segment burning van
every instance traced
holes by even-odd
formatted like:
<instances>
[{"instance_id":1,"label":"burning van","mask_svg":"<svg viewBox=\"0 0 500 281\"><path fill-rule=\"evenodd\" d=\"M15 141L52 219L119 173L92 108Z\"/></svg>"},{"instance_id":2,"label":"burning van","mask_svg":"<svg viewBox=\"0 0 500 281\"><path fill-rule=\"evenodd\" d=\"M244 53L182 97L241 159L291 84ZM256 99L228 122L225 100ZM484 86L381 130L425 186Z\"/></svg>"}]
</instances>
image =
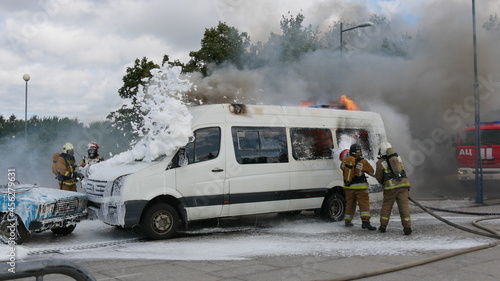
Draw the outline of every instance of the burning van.
<instances>
[{"instance_id":1,"label":"burning van","mask_svg":"<svg viewBox=\"0 0 500 281\"><path fill-rule=\"evenodd\" d=\"M94 216L108 224L129 228L139 225L150 239L162 239L172 237L180 227L187 228L189 222L206 219L279 212L296 213L305 210L313 210L319 215L330 220L343 220L345 205L342 176L339 167L338 153L354 142L360 143L365 157L374 164L380 142L386 140L384 125L379 114L371 112L318 108L227 104L215 104L191 107L193 140L170 155L159 157L156 161L132 163L106 167L93 171L86 182L86 190L89 202L89 216ZM381 186L371 177L371 193L381 194Z\"/></svg>"}]
</instances>

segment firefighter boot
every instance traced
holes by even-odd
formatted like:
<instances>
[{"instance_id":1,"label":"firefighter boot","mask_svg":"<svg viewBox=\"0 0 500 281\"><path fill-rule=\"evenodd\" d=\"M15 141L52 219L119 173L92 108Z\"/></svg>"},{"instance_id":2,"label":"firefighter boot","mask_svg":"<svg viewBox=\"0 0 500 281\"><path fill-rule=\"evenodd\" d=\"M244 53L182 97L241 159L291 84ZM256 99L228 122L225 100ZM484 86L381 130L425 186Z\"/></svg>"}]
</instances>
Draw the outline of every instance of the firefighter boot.
<instances>
[{"instance_id":1,"label":"firefighter boot","mask_svg":"<svg viewBox=\"0 0 500 281\"><path fill-rule=\"evenodd\" d=\"M404 235L411 235L412 231L411 228L406 228L406 227L402 230L404 231Z\"/></svg>"},{"instance_id":2,"label":"firefighter boot","mask_svg":"<svg viewBox=\"0 0 500 281\"><path fill-rule=\"evenodd\" d=\"M386 231L386 226L384 226L380 225L379 228L378 228L381 233L385 233Z\"/></svg>"},{"instance_id":3,"label":"firefighter boot","mask_svg":"<svg viewBox=\"0 0 500 281\"><path fill-rule=\"evenodd\" d=\"M376 230L376 227L373 226L369 223L371 222L362 222L362 229L375 230Z\"/></svg>"},{"instance_id":4,"label":"firefighter boot","mask_svg":"<svg viewBox=\"0 0 500 281\"><path fill-rule=\"evenodd\" d=\"M345 227L352 227L353 225L353 223L351 221L345 220Z\"/></svg>"}]
</instances>

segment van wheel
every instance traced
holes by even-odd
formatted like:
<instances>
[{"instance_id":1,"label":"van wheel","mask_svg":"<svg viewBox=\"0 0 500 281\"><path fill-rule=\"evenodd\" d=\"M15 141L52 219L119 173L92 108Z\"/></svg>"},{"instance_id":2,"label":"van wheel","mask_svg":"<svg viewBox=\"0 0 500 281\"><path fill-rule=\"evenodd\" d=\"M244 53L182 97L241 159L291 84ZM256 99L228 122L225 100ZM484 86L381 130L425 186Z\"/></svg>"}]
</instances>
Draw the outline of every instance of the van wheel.
<instances>
[{"instance_id":1,"label":"van wheel","mask_svg":"<svg viewBox=\"0 0 500 281\"><path fill-rule=\"evenodd\" d=\"M332 193L327 199L323 205L322 210L321 208L322 217L325 219L332 221L340 221L344 218L346 206L346 202L344 197L340 194L336 193Z\"/></svg>"},{"instance_id":2,"label":"van wheel","mask_svg":"<svg viewBox=\"0 0 500 281\"><path fill-rule=\"evenodd\" d=\"M69 225L71 226L61 227L56 227L51 229L51 230L54 234L61 235L68 235L73 232L74 228L75 230L76 225Z\"/></svg>"},{"instance_id":3,"label":"van wheel","mask_svg":"<svg viewBox=\"0 0 500 281\"><path fill-rule=\"evenodd\" d=\"M14 237L14 234L12 232L13 228L10 227L13 219L9 214L5 214L1 216L0 229L0 239L3 243L7 244L11 241L11 237ZM17 215L14 216L17 221L17 225L15 233L15 238L12 239L19 245L23 243L27 237L28 233L23 223Z\"/></svg>"},{"instance_id":4,"label":"van wheel","mask_svg":"<svg viewBox=\"0 0 500 281\"><path fill-rule=\"evenodd\" d=\"M153 240L166 239L172 237L176 232L178 228L179 224L179 217L176 211L173 207L168 204L164 203L160 203L154 205L147 210L143 216L141 222L141 226L143 230L148 238Z\"/></svg>"}]
</instances>

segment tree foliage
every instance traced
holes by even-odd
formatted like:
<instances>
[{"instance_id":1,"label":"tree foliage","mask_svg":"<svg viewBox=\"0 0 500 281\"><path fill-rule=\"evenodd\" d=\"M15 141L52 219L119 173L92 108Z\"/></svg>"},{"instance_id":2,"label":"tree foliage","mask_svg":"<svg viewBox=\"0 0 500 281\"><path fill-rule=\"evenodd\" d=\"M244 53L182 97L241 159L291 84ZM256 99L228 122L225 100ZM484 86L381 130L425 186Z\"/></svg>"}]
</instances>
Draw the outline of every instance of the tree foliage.
<instances>
[{"instance_id":1,"label":"tree foliage","mask_svg":"<svg viewBox=\"0 0 500 281\"><path fill-rule=\"evenodd\" d=\"M76 119L53 117L41 117L33 116L27 122L27 137L25 139L24 120L16 118L13 114L8 119L0 115L0 157L5 160L0 162L1 170L16 169L16 179L23 183L37 183L43 186L57 188L57 183L51 171L52 154L56 152L62 152L62 147L67 141L75 146L75 158L79 161L83 156L87 155L86 146L90 141L96 141L100 147L99 152L105 159L129 149L130 139L126 138L122 132L113 127L110 121L91 122L87 127ZM4 178L0 178L0 183L6 183Z\"/></svg>"},{"instance_id":2,"label":"tree foliage","mask_svg":"<svg viewBox=\"0 0 500 281\"><path fill-rule=\"evenodd\" d=\"M115 125L117 129L121 130L125 133L132 134L132 138L138 137L134 133L136 128L142 127L144 114L140 108L141 105L137 103L137 96L139 85L145 86L151 75L150 71L155 68L159 68L159 65L149 60L145 56L141 60L136 59L133 67L127 67L126 74L123 78L123 86L118 91L121 98L129 101L131 103L124 104L117 110L110 113L107 117ZM165 55L162 63L168 62L168 56Z\"/></svg>"},{"instance_id":3,"label":"tree foliage","mask_svg":"<svg viewBox=\"0 0 500 281\"><path fill-rule=\"evenodd\" d=\"M497 14L495 12L495 15L490 15L488 21L484 22L482 26L485 30L490 31L496 31L500 30L500 20Z\"/></svg>"},{"instance_id":4,"label":"tree foliage","mask_svg":"<svg viewBox=\"0 0 500 281\"><path fill-rule=\"evenodd\" d=\"M276 40L279 44L281 52L281 59L284 61L294 61L300 58L300 56L306 53L318 50L322 47L322 40L319 36L320 33L317 28L313 29L311 25L304 27L303 22L305 17L300 13L296 16L289 15L288 17L283 16L280 25L283 34L279 35L271 33L272 40Z\"/></svg>"},{"instance_id":5,"label":"tree foliage","mask_svg":"<svg viewBox=\"0 0 500 281\"><path fill-rule=\"evenodd\" d=\"M2 153L9 153L9 149L4 148L13 145L18 146L20 145L38 149L43 152L59 152L65 142L71 142L75 147L80 146L80 150L83 151L88 142L93 141L98 142L100 146L105 147L109 153L114 154L121 152L128 148L129 139L120 131L113 127L111 121L103 121L93 122L86 126L76 119L53 117L42 117L34 116L29 119L27 123L27 138L25 138L25 133L24 120L19 119L12 115L7 119L0 115L0 145Z\"/></svg>"},{"instance_id":6,"label":"tree foliage","mask_svg":"<svg viewBox=\"0 0 500 281\"><path fill-rule=\"evenodd\" d=\"M239 33L238 29L229 26L225 23L220 22L216 27L210 28L205 30L204 36L201 42L201 49L197 51L191 51L188 55L192 58L188 64L190 73L195 70L200 71L206 77L209 73L209 69L210 65L219 66L224 63L228 63L242 69L243 64L243 58L248 47L250 40L246 32Z\"/></svg>"}]
</instances>

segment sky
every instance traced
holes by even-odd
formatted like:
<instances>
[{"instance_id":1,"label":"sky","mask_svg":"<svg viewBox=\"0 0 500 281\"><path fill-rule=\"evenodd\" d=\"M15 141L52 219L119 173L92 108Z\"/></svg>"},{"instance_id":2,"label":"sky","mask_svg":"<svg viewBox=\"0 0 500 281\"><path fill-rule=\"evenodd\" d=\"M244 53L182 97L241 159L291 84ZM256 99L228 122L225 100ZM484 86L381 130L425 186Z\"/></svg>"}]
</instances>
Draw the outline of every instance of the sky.
<instances>
[{"instance_id":1,"label":"sky","mask_svg":"<svg viewBox=\"0 0 500 281\"><path fill-rule=\"evenodd\" d=\"M109 112L120 107L122 102L116 91L121 87L126 68L132 66L135 59L145 57L160 64L163 54L168 54L171 60L177 59L185 63L189 60L188 52L199 50L205 28L215 27L220 21L249 33L253 42L266 41L271 32L280 32L279 23L283 15L304 13L307 24L324 28L342 17L351 21L367 21L359 15L360 8L367 17L372 13L384 14L389 17L394 14L409 14L414 6L406 1L360 1L356 0L334 1L319 0L311 1L263 1L220 0L200 1L151 0L143 1L51 0L23 1L1 1L0 6L0 59L2 66L0 73L0 113L6 117L14 114L19 118L24 119L26 87L23 75L29 73L27 112L29 118L35 115L40 117L51 116L76 118L85 123L104 119Z\"/></svg>"}]
</instances>

